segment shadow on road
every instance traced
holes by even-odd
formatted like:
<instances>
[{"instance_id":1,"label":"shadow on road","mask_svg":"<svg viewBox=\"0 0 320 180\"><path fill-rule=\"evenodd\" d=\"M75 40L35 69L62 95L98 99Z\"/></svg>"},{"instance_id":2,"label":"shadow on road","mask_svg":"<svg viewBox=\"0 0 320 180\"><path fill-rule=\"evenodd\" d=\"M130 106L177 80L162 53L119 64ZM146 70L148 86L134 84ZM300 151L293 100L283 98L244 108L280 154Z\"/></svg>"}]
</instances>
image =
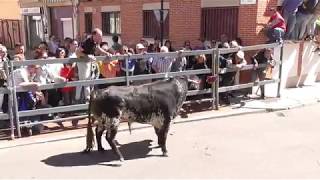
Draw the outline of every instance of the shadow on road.
<instances>
[{"instance_id":1,"label":"shadow on road","mask_svg":"<svg viewBox=\"0 0 320 180\"><path fill-rule=\"evenodd\" d=\"M94 151L88 154L80 152L76 152L60 154L49 157L41 162L45 163L50 166L60 167L73 166L84 166L97 165L99 164L109 166L117 166L117 164L101 164L107 162L118 161L118 157L115 155L111 149L109 149L103 152ZM119 148L123 155L125 160L129 160L140 159L148 157L154 155L147 155L152 150L151 145L152 140L143 140L145 141L134 142L127 144L123 144Z\"/></svg>"}]
</instances>

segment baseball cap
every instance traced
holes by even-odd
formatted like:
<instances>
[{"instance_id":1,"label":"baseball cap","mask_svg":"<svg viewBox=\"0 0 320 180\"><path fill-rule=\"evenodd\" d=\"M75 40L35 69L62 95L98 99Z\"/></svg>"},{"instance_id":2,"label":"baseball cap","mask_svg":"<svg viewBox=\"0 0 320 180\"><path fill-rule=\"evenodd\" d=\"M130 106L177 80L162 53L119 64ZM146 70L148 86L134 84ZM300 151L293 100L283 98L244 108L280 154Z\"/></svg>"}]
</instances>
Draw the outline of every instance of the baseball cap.
<instances>
[{"instance_id":1,"label":"baseball cap","mask_svg":"<svg viewBox=\"0 0 320 180\"><path fill-rule=\"evenodd\" d=\"M144 49L145 48L143 44L139 43L136 45L136 49Z\"/></svg>"}]
</instances>

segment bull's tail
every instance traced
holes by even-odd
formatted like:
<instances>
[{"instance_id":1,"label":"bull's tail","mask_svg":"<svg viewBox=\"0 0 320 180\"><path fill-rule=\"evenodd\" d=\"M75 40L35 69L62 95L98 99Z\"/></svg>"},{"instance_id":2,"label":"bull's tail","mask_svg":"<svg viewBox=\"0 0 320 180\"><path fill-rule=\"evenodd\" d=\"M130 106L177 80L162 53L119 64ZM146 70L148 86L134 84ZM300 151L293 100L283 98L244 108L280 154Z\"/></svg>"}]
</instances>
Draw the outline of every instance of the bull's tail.
<instances>
[{"instance_id":1,"label":"bull's tail","mask_svg":"<svg viewBox=\"0 0 320 180\"><path fill-rule=\"evenodd\" d=\"M92 103L92 93L91 93L89 101L88 116L87 134L86 139L86 149L83 151L87 152L91 151L94 145L94 133L92 127L92 123L93 123L91 115Z\"/></svg>"}]
</instances>

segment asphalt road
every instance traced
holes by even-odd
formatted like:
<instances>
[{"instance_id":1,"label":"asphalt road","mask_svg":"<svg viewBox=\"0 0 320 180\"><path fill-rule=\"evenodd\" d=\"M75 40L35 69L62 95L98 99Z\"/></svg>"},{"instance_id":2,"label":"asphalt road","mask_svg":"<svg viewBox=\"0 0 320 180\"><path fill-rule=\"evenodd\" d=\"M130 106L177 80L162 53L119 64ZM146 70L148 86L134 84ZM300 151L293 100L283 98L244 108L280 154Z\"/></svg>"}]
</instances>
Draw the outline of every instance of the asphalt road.
<instances>
[{"instance_id":1,"label":"asphalt road","mask_svg":"<svg viewBox=\"0 0 320 180\"><path fill-rule=\"evenodd\" d=\"M105 141L106 152L100 153L95 151L87 155L79 152L84 149L85 138L81 137L72 139L14 147L15 141L0 143L0 178L30 178L34 179L47 178L117 178L225 178L320 178L320 105L316 105L288 111L269 113L255 114L226 118L175 124L171 127L168 142L169 157L161 157L161 150L156 148L156 137L152 127L133 131L132 136L127 132L120 132L116 138L122 146L120 148L126 160L121 166ZM26 141L33 141L38 138L48 138L55 136L67 137L69 132L62 134L53 134L22 139Z\"/></svg>"}]
</instances>

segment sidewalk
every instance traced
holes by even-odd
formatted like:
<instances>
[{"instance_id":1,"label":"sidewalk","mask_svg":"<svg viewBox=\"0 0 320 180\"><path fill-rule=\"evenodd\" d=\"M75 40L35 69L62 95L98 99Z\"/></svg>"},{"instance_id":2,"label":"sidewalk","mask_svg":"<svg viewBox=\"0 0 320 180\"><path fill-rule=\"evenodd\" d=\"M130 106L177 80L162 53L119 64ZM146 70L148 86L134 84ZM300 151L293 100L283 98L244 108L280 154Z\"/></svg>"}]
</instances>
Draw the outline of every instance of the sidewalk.
<instances>
[{"instance_id":1,"label":"sidewalk","mask_svg":"<svg viewBox=\"0 0 320 180\"><path fill-rule=\"evenodd\" d=\"M287 89L282 91L281 98L267 98L266 100L256 99L252 99L243 103L220 108L219 111L214 110L210 110L188 114L188 117L179 117L174 120L174 124L186 123L196 121L212 120L213 119L251 114L262 113L292 109L293 108L297 108L309 105L315 104L320 102L320 94L318 93L320 89L320 83L317 83L311 86L305 86L301 88L295 88ZM58 132L28 137L17 139L13 141L0 141L0 149L21 146L44 143L81 138L85 137L86 129L82 128L83 129L78 129ZM147 128L152 127L149 125L139 124L134 122L132 125L132 130ZM129 133L127 123L122 123L119 129L120 133L121 132Z\"/></svg>"}]
</instances>

